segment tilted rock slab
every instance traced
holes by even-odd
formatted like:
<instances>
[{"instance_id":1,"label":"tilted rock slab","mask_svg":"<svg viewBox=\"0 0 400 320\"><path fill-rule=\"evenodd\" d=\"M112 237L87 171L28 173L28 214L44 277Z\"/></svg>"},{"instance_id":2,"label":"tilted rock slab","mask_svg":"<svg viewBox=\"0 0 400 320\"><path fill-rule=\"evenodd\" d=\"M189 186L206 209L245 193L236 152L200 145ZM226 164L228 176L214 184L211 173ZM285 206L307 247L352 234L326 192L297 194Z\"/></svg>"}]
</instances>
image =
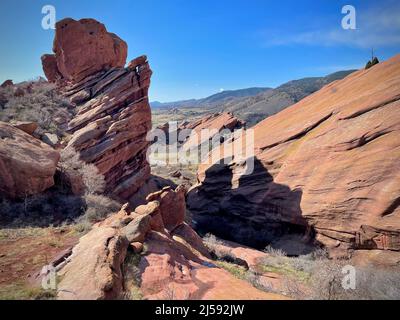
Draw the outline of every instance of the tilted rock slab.
<instances>
[{"instance_id":1,"label":"tilted rock slab","mask_svg":"<svg viewBox=\"0 0 400 320\"><path fill-rule=\"evenodd\" d=\"M96 300L115 299L119 298L123 288L123 280L122 267L126 254L128 245L128 241L120 232L118 228L120 221L124 219L126 214L121 212L96 225L95 225L91 231L80 239L79 244L73 248L72 255L68 258L69 262L61 270L58 274L62 280L57 287L57 298L61 300Z\"/></svg>"},{"instance_id":2,"label":"tilted rock slab","mask_svg":"<svg viewBox=\"0 0 400 320\"><path fill-rule=\"evenodd\" d=\"M148 145L146 136L151 127L151 112L148 100L148 91L152 72L145 56L138 57L132 61L124 68L127 52L127 45L115 35L108 32L102 24L92 19L84 19L77 21L70 19L64 19L56 24L56 36L54 42L54 55L44 55L42 59L44 71L49 80L58 83L64 95L70 99L77 107L77 113L68 126L68 131L73 135L66 148L72 148L80 153L80 158L87 163L95 164L107 182L107 192L123 199L129 199L148 178L150 174L150 168L146 160L146 153Z\"/></svg>"},{"instance_id":3,"label":"tilted rock slab","mask_svg":"<svg viewBox=\"0 0 400 320\"><path fill-rule=\"evenodd\" d=\"M368 70L360 70L342 80L334 82L289 108L265 120L254 127L254 171L248 175L242 175L244 163L237 161L225 164L218 160L201 165L198 172L199 185L191 191L188 197L189 206L199 227L227 239L262 247L291 229L301 228L311 236L315 233L317 242L330 248L331 253L344 254L355 249L400 250L400 141L399 137L400 121L400 54L391 59ZM229 150L232 143L228 143L223 146ZM222 150L216 149L214 156ZM217 154L216 160L222 158Z\"/></svg>"},{"instance_id":4,"label":"tilted rock slab","mask_svg":"<svg viewBox=\"0 0 400 320\"><path fill-rule=\"evenodd\" d=\"M69 123L69 130L73 135L66 148L73 148L80 153L80 158L87 163L95 164L107 182L107 193L111 193L123 199L129 199L148 178L150 174L150 167L146 159L146 154L149 143L146 138L148 132L151 128L151 112L148 100L148 90L150 83L151 71L146 58L142 57L138 63L127 68L117 68L97 74L92 78L65 88L65 95L78 104L78 112L74 119Z\"/></svg>"},{"instance_id":5,"label":"tilted rock slab","mask_svg":"<svg viewBox=\"0 0 400 320\"><path fill-rule=\"evenodd\" d=\"M46 190L54 185L54 176L60 156L58 152L39 140L19 129L7 123L0 122L0 193L11 198L22 198L27 196L34 195Z\"/></svg>"}]
</instances>

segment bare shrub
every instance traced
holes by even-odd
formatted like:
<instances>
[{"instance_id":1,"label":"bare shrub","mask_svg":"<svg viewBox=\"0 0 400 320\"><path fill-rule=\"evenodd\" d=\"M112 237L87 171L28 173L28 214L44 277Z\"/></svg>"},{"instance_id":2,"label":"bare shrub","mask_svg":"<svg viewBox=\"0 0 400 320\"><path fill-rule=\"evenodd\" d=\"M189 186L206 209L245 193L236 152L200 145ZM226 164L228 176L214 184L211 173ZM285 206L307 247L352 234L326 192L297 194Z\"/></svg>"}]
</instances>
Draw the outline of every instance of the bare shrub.
<instances>
[{"instance_id":1,"label":"bare shrub","mask_svg":"<svg viewBox=\"0 0 400 320\"><path fill-rule=\"evenodd\" d=\"M378 269L370 267L358 269L356 275L356 289L348 291L348 295L351 299L366 300L400 300L400 268L396 267L383 269Z\"/></svg>"},{"instance_id":2,"label":"bare shrub","mask_svg":"<svg viewBox=\"0 0 400 320\"><path fill-rule=\"evenodd\" d=\"M281 249L276 249L270 246L267 246L264 251L270 255L270 256L275 257L285 257L287 256L286 252L285 252Z\"/></svg>"},{"instance_id":3,"label":"bare shrub","mask_svg":"<svg viewBox=\"0 0 400 320\"><path fill-rule=\"evenodd\" d=\"M252 285L256 288L262 291L267 292L273 293L277 293L272 284L268 281L263 281L258 273L257 273L253 271L248 271L246 276L246 280Z\"/></svg>"},{"instance_id":4,"label":"bare shrub","mask_svg":"<svg viewBox=\"0 0 400 320\"><path fill-rule=\"evenodd\" d=\"M84 216L80 219L84 219L90 222L94 223L105 219L108 215L117 211L121 208L121 204L118 202L107 197L102 195L90 194L85 194L84 198L86 205L86 210Z\"/></svg>"},{"instance_id":5,"label":"bare shrub","mask_svg":"<svg viewBox=\"0 0 400 320\"><path fill-rule=\"evenodd\" d=\"M342 287L342 280L344 276L342 273L342 269L348 262L341 260L329 260L321 262L315 270L311 279L312 299L335 300L400 300L400 268L386 268L356 267L356 284L355 289L346 289Z\"/></svg>"},{"instance_id":6,"label":"bare shrub","mask_svg":"<svg viewBox=\"0 0 400 320\"><path fill-rule=\"evenodd\" d=\"M209 233L204 236L203 241L206 246L210 252L210 253L214 255L217 259L230 262L233 262L243 266L243 264L248 265L242 262L244 261L239 261L239 259L230 252L229 248L225 247L223 242L217 239L215 235Z\"/></svg>"},{"instance_id":7,"label":"bare shrub","mask_svg":"<svg viewBox=\"0 0 400 320\"><path fill-rule=\"evenodd\" d=\"M212 248L219 244L220 244L220 242L216 237L216 236L210 233L207 233L203 238L204 243L208 246Z\"/></svg>"},{"instance_id":8,"label":"bare shrub","mask_svg":"<svg viewBox=\"0 0 400 320\"><path fill-rule=\"evenodd\" d=\"M304 290L304 286L302 282L297 280L292 277L284 277L283 280L283 294L288 296L294 299L301 300L303 300L307 298L307 294Z\"/></svg>"},{"instance_id":9,"label":"bare shrub","mask_svg":"<svg viewBox=\"0 0 400 320\"><path fill-rule=\"evenodd\" d=\"M74 111L68 100L58 93L54 84L42 81L32 81L30 82L23 83L7 88L1 89L1 93L5 96L7 102L0 113L0 120L5 122L20 121L30 121L37 122L39 126L39 131L51 132L62 136L64 133L58 126L55 120L58 114L62 114L72 116ZM24 90L24 96L14 96L14 92L17 88Z\"/></svg>"},{"instance_id":10,"label":"bare shrub","mask_svg":"<svg viewBox=\"0 0 400 320\"><path fill-rule=\"evenodd\" d=\"M321 260L316 262L310 281L311 289L311 298L319 300L341 300L346 299L347 295L347 291L342 287L342 281L343 277L342 270L346 263L345 261L341 260Z\"/></svg>"},{"instance_id":11,"label":"bare shrub","mask_svg":"<svg viewBox=\"0 0 400 320\"><path fill-rule=\"evenodd\" d=\"M105 181L104 176L100 174L96 166L92 164L84 164L80 170L85 187L88 194L99 194L103 192L104 192L105 186L106 185Z\"/></svg>"},{"instance_id":12,"label":"bare shrub","mask_svg":"<svg viewBox=\"0 0 400 320\"><path fill-rule=\"evenodd\" d=\"M61 151L61 158L59 164L60 171L63 172L62 177L65 177L77 175L81 180L84 187L84 194L82 197L84 204L84 215L79 218L77 222L81 226L77 227L83 232L88 231L90 224L103 220L110 214L119 210L121 206L120 203L102 194L104 192L105 184L104 177L99 172L96 166L92 164L87 164L80 159L80 155L72 148L67 148ZM68 182L63 183L68 185Z\"/></svg>"},{"instance_id":13,"label":"bare shrub","mask_svg":"<svg viewBox=\"0 0 400 320\"><path fill-rule=\"evenodd\" d=\"M80 155L72 148L66 148L61 151L61 158L59 163L59 167L62 171L68 175L74 172L80 176L85 187L85 192L89 194L99 194L103 193L106 185L105 181L104 176L100 174L96 166L92 164L87 164L80 159Z\"/></svg>"}]
</instances>

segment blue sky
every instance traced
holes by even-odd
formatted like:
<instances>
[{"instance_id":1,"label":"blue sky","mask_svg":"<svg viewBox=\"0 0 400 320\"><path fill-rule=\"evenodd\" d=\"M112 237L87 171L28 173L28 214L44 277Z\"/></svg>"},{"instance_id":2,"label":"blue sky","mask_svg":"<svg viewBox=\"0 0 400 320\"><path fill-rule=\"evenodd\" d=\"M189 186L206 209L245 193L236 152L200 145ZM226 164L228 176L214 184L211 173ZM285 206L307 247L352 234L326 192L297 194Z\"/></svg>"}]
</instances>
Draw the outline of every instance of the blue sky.
<instances>
[{"instance_id":1,"label":"blue sky","mask_svg":"<svg viewBox=\"0 0 400 320\"><path fill-rule=\"evenodd\" d=\"M382 59L386 59L400 52L400 0L384 0L379 1L361 0L300 0L296 1L240 0L124 0L105 1L71 0L66 1L50 0L45 1L27 0L1 0L0 11L1 48L0 53L0 82L9 78L18 81L30 79L42 74L40 56L51 51L54 32L41 28L42 7L47 4L55 5L58 20L67 17L78 18L91 17L105 24L108 30L117 34L129 44L128 60L146 53L154 73L150 93L150 100L168 101L204 97L224 89L235 89L256 86L277 86L289 80L310 76L319 76L343 69L362 67L370 56L371 47L375 48L376 54ZM356 8L357 30L345 30L341 29L342 7L349 3Z\"/></svg>"}]
</instances>

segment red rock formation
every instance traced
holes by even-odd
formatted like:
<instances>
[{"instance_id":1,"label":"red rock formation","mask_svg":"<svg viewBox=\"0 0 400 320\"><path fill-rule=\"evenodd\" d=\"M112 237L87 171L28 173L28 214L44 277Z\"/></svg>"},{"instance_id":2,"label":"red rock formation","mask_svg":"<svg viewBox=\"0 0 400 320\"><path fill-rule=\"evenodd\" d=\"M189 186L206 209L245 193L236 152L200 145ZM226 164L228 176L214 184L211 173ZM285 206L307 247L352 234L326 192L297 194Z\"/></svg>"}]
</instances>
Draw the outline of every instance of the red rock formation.
<instances>
[{"instance_id":1,"label":"red rock formation","mask_svg":"<svg viewBox=\"0 0 400 320\"><path fill-rule=\"evenodd\" d=\"M78 21L68 18L60 21L56 24L56 33L53 46L54 55L43 55L42 60L45 74L49 81L53 81L57 80L60 74L64 79L77 82L97 72L110 69L114 67L122 68L125 64L127 55L127 44L116 35L107 31L104 25L93 19L82 19Z\"/></svg>"},{"instance_id":2,"label":"red rock formation","mask_svg":"<svg viewBox=\"0 0 400 320\"><path fill-rule=\"evenodd\" d=\"M150 173L150 168L146 160L147 145L146 136L151 127L151 114L148 98L148 90L150 83L151 72L146 56L142 56L132 61L127 68L124 68L127 48L125 43L113 34L108 33L103 25L94 20L88 19L77 21L70 19L66 19L57 23L54 44L55 57L43 56L43 67L47 76L53 81L58 78L58 72L68 82L62 86L62 91L77 107L77 114L68 125L68 130L73 134L67 148L73 148L80 153L81 159L86 162L95 164L107 182L106 192L124 199L129 199L148 178ZM59 70L51 69L55 59Z\"/></svg>"},{"instance_id":3,"label":"red rock formation","mask_svg":"<svg viewBox=\"0 0 400 320\"><path fill-rule=\"evenodd\" d=\"M189 154L195 157L191 161L198 162L198 150L201 150L201 156L206 156L210 150L210 142L213 146L217 143L221 143L231 137L234 130L243 128L245 126L245 122L237 118L232 113L226 112L207 115L197 120L191 121L185 121L179 124L170 127L170 123L166 123L156 128L163 132L166 137L157 137L156 140L161 146L164 144L177 145L179 150L186 154ZM157 130L155 135L161 135Z\"/></svg>"},{"instance_id":4,"label":"red rock formation","mask_svg":"<svg viewBox=\"0 0 400 320\"><path fill-rule=\"evenodd\" d=\"M134 212L130 213L126 210L127 206L123 207L120 212L95 225L91 231L81 239L78 245L73 249L72 254L60 269L61 281L58 286L58 299L111 299L120 298L126 294L125 289L130 289L123 285L125 280L123 271L129 268L129 260L123 263L128 248L140 258L139 266L140 272L140 289L145 299L287 299L284 296L262 292L245 281L237 279L228 272L214 265L210 259L209 254L200 237L185 223L180 215L176 216L173 224L177 225L172 231L164 228L173 220L175 209L167 205L171 199L176 202L175 207L186 207L181 187L176 190L166 188L159 192L150 195L148 204L136 208Z\"/></svg>"},{"instance_id":5,"label":"red rock formation","mask_svg":"<svg viewBox=\"0 0 400 320\"><path fill-rule=\"evenodd\" d=\"M29 134L29 135L33 135L33 134L36 130L38 128L38 124L36 122L22 121L17 121L17 122L13 124L13 126Z\"/></svg>"},{"instance_id":6,"label":"red rock formation","mask_svg":"<svg viewBox=\"0 0 400 320\"><path fill-rule=\"evenodd\" d=\"M0 122L0 193L12 198L20 198L39 193L49 188L54 185L54 181L53 177L55 173L57 164L60 156L58 152L25 132L6 123Z\"/></svg>"},{"instance_id":7,"label":"red rock formation","mask_svg":"<svg viewBox=\"0 0 400 320\"><path fill-rule=\"evenodd\" d=\"M230 131L244 127L245 123L239 119L235 117L232 113L226 112L225 113L215 114L207 116L196 121L191 122L183 126L181 129L192 130L191 135L185 143L184 146L185 149L190 149L199 146L205 142L210 140L219 133L226 129L226 130Z\"/></svg>"},{"instance_id":8,"label":"red rock formation","mask_svg":"<svg viewBox=\"0 0 400 320\"><path fill-rule=\"evenodd\" d=\"M1 88L5 88L11 86L15 85L14 84L12 80L7 80L3 82L0 86Z\"/></svg>"},{"instance_id":9,"label":"red rock formation","mask_svg":"<svg viewBox=\"0 0 400 320\"><path fill-rule=\"evenodd\" d=\"M217 164L201 164L198 173L200 184L190 192L188 199L191 211L200 226L224 237L251 244L265 245L289 230L303 230L312 236L314 230L318 242L341 254L349 250L364 249L400 250L400 229L399 208L400 180L398 174L400 167L400 141L398 137L400 126L399 108L400 68L400 55L370 69L356 72L344 79L330 84L291 107L265 120L254 127L255 145L255 168L252 174L245 176L240 175L243 163Z\"/></svg>"},{"instance_id":10,"label":"red rock formation","mask_svg":"<svg viewBox=\"0 0 400 320\"><path fill-rule=\"evenodd\" d=\"M114 225L118 223L126 217L126 213L122 211L103 222L95 225L91 231L80 239L79 244L74 247L72 253L64 267L58 273L62 279L57 287L59 300L95 300L114 299L119 298L123 287L123 282L122 265L126 255L128 244L126 239Z\"/></svg>"},{"instance_id":11,"label":"red rock formation","mask_svg":"<svg viewBox=\"0 0 400 320\"><path fill-rule=\"evenodd\" d=\"M62 79L62 76L58 69L56 56L52 54L46 54L41 57L41 59L44 73L49 82L55 82Z\"/></svg>"}]
</instances>

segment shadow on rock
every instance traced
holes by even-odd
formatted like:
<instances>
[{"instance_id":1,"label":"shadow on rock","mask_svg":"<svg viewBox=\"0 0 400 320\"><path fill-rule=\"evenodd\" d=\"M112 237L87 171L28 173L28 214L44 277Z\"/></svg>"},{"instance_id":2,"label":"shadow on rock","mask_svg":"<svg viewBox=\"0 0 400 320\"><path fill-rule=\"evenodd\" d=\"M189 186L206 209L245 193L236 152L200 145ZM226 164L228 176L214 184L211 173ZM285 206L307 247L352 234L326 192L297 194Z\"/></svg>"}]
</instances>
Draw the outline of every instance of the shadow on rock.
<instances>
[{"instance_id":1,"label":"shadow on rock","mask_svg":"<svg viewBox=\"0 0 400 320\"><path fill-rule=\"evenodd\" d=\"M230 163L225 159L210 167L205 173L205 177L201 184L190 191L187 200L189 209L193 216L193 223L197 231L201 234L211 233L221 238L233 241L256 248L262 249L269 245L283 250L290 255L306 254L313 250L315 245L315 234L313 229L302 216L302 211L300 206L302 195L302 189L291 190L288 186L276 183L272 176L258 159L254 157L254 170L249 174L243 175L240 166L234 163Z\"/></svg>"}]
</instances>

